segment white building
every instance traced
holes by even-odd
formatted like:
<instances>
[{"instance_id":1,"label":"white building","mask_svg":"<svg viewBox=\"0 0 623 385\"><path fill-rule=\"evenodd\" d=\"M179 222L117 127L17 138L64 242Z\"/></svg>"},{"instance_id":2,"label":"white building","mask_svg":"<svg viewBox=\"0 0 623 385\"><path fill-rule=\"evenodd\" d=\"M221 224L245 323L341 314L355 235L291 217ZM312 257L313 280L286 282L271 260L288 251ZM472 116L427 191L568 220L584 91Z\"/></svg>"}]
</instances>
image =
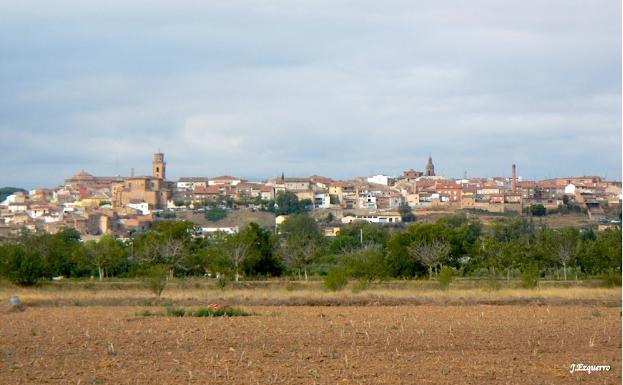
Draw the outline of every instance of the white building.
<instances>
[{"instance_id":1,"label":"white building","mask_svg":"<svg viewBox=\"0 0 623 385\"><path fill-rule=\"evenodd\" d=\"M353 215L346 216L341 219L342 223L347 224L360 221L365 221L371 223L384 224L395 223L399 223L402 221L400 213L395 212L386 212L382 213L372 213Z\"/></svg>"},{"instance_id":2,"label":"white building","mask_svg":"<svg viewBox=\"0 0 623 385\"><path fill-rule=\"evenodd\" d=\"M208 178L192 177L183 177L178 180L176 185L178 189L183 190L194 190L195 187L206 187L208 184Z\"/></svg>"},{"instance_id":3,"label":"white building","mask_svg":"<svg viewBox=\"0 0 623 385\"><path fill-rule=\"evenodd\" d=\"M232 227L202 227L201 230L202 236L204 236L211 233L222 232L228 235L232 235L239 232L239 228L238 226L234 226Z\"/></svg>"},{"instance_id":4,"label":"white building","mask_svg":"<svg viewBox=\"0 0 623 385\"><path fill-rule=\"evenodd\" d=\"M141 215L146 215L150 214L149 206L147 202L136 202L134 203L129 203L127 206L131 208L135 209L141 213Z\"/></svg>"},{"instance_id":5,"label":"white building","mask_svg":"<svg viewBox=\"0 0 623 385\"><path fill-rule=\"evenodd\" d=\"M377 209L377 199L376 195L370 192L360 192L358 198L358 204L359 208L371 210L373 210Z\"/></svg>"},{"instance_id":6,"label":"white building","mask_svg":"<svg viewBox=\"0 0 623 385\"><path fill-rule=\"evenodd\" d=\"M368 183L373 183L388 186L390 177L385 175L380 174L370 177L368 177L367 180Z\"/></svg>"},{"instance_id":7,"label":"white building","mask_svg":"<svg viewBox=\"0 0 623 385\"><path fill-rule=\"evenodd\" d=\"M330 197L329 193L315 193L314 198L314 207L320 209L330 208L331 203L330 202Z\"/></svg>"}]
</instances>

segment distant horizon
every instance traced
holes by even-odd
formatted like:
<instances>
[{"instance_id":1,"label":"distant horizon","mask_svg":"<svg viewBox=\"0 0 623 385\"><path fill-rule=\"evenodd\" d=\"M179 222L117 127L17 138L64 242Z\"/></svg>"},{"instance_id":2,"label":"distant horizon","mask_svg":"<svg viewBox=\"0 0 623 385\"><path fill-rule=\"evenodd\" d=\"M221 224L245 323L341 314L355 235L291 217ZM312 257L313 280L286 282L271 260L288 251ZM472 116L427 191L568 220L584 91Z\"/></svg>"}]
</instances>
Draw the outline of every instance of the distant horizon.
<instances>
[{"instance_id":1,"label":"distant horizon","mask_svg":"<svg viewBox=\"0 0 623 385\"><path fill-rule=\"evenodd\" d=\"M337 177L331 175L314 172L306 174L289 174L284 170L270 176L243 175L230 172L218 172L202 175L178 175L170 173L170 164L167 158L166 152L164 152L167 168L166 172L167 180L172 181L176 181L182 178L193 177L206 178L210 179L220 176L231 176L252 182L261 182L280 177L283 171L286 178L307 178L315 175L329 178L333 180L353 180L357 178L365 178L377 175L385 175L391 177L400 177L406 170L424 171L424 167L419 168L413 167L406 167L399 173L395 174L380 172L368 174ZM78 173L83 171L96 177L129 177L131 169L130 167L126 173L95 173L83 167L62 178L58 183L51 185L9 185L11 184L0 185L0 188L5 187L22 188L28 190L40 188L50 188L62 186L65 180ZM517 165L517 179L524 181L536 181L560 178L580 177L589 176L597 176L602 178L607 181L621 182L621 178L611 178L604 174L598 173L578 173L566 175L554 175L546 177L536 178L526 178L520 171L520 165ZM467 175L466 179L473 179L510 178L512 164L509 164L507 174L477 175ZM432 161L435 165L436 176L457 180L464 179L464 176L458 176L446 175L438 171L434 156ZM134 176L138 177L151 175L151 170L146 167L135 170ZM150 157L147 163L152 162Z\"/></svg>"},{"instance_id":2,"label":"distant horizon","mask_svg":"<svg viewBox=\"0 0 623 385\"><path fill-rule=\"evenodd\" d=\"M434 2L361 0L355 4L329 1L272 3L239 1L131 2L112 0L104 4L72 0L60 0L46 7L29 0L6 0L0 15L0 101L0 152L3 156L0 172L0 185L55 186L82 168L95 175L127 174L132 166L140 173L149 169L150 156L159 146L167 154L172 177L226 173L248 178L284 172L291 175L319 174L338 179L382 173L396 175L408 168L422 169L430 152L438 172L449 177L509 175L512 162L525 179L540 180L563 175L597 175L622 179L621 2L596 1L498 2L486 0Z\"/></svg>"}]
</instances>

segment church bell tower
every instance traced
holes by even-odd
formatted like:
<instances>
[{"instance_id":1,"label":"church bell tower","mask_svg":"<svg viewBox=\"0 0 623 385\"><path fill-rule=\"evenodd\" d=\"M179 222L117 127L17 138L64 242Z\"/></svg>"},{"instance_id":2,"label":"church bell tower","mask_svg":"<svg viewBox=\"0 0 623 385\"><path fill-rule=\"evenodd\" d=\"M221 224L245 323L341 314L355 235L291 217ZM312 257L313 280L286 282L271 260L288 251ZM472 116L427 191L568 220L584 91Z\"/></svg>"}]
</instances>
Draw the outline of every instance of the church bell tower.
<instances>
[{"instance_id":1,"label":"church bell tower","mask_svg":"<svg viewBox=\"0 0 623 385\"><path fill-rule=\"evenodd\" d=\"M431 155L429 154L428 162L427 163L425 167L425 176L435 176L434 166L433 164Z\"/></svg>"},{"instance_id":2,"label":"church bell tower","mask_svg":"<svg viewBox=\"0 0 623 385\"><path fill-rule=\"evenodd\" d=\"M166 164L164 161L164 154L159 150L158 152L154 154L154 157L152 163L152 176L156 178L164 179L166 178L165 167L166 169Z\"/></svg>"}]
</instances>

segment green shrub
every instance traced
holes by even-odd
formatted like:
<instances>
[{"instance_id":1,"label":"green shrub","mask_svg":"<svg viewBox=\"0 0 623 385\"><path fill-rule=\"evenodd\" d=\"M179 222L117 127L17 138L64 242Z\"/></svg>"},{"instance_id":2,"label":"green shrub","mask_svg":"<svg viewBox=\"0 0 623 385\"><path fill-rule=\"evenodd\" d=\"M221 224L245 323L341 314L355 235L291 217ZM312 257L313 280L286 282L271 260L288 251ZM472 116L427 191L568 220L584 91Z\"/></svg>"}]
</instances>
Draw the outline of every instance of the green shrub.
<instances>
[{"instance_id":1,"label":"green shrub","mask_svg":"<svg viewBox=\"0 0 623 385\"><path fill-rule=\"evenodd\" d=\"M601 279L602 285L605 287L621 287L622 284L621 273L613 269L609 269L608 271L602 274Z\"/></svg>"},{"instance_id":2,"label":"green shrub","mask_svg":"<svg viewBox=\"0 0 623 385\"><path fill-rule=\"evenodd\" d=\"M227 316L231 317L238 316L251 316L255 314L247 312L239 308L233 307L223 307L225 308L214 309L204 308L200 308L195 310L188 313L189 316L198 317L214 317Z\"/></svg>"},{"instance_id":3,"label":"green shrub","mask_svg":"<svg viewBox=\"0 0 623 385\"><path fill-rule=\"evenodd\" d=\"M456 273L454 269L446 266L440 269L438 276L438 281L440 286L442 290L448 289L449 286L453 280L454 276Z\"/></svg>"},{"instance_id":4,"label":"green shrub","mask_svg":"<svg viewBox=\"0 0 623 385\"><path fill-rule=\"evenodd\" d=\"M146 270L144 274L144 282L148 289L154 293L158 297L160 297L166 286L167 282L167 275L168 271L164 266L160 265L153 265Z\"/></svg>"},{"instance_id":5,"label":"green shrub","mask_svg":"<svg viewBox=\"0 0 623 385\"><path fill-rule=\"evenodd\" d=\"M31 286L37 283L39 279L43 277L44 264L41 255L36 251L20 245L7 247L4 261L0 261L2 264L2 275L11 282L20 286Z\"/></svg>"},{"instance_id":6,"label":"green shrub","mask_svg":"<svg viewBox=\"0 0 623 385\"><path fill-rule=\"evenodd\" d=\"M159 313L155 313L149 310L143 310L143 311L136 314L139 316L148 317L162 315Z\"/></svg>"},{"instance_id":7,"label":"green shrub","mask_svg":"<svg viewBox=\"0 0 623 385\"><path fill-rule=\"evenodd\" d=\"M166 307L166 316L183 317L186 313L185 309L183 308Z\"/></svg>"},{"instance_id":8,"label":"green shrub","mask_svg":"<svg viewBox=\"0 0 623 385\"><path fill-rule=\"evenodd\" d=\"M522 287L527 288L536 288L538 284L539 276L539 269L537 265L533 263L524 266L521 271L521 275Z\"/></svg>"},{"instance_id":9,"label":"green shrub","mask_svg":"<svg viewBox=\"0 0 623 385\"><path fill-rule=\"evenodd\" d=\"M169 317L221 317L226 316L230 317L241 316L251 316L255 314L253 313L245 311L239 308L226 306L228 307L213 308L199 308L195 310L186 310L183 308L167 307L164 315ZM150 316L163 315L162 313L153 313L147 310L140 314L144 316Z\"/></svg>"},{"instance_id":10,"label":"green shrub","mask_svg":"<svg viewBox=\"0 0 623 385\"><path fill-rule=\"evenodd\" d=\"M347 273L344 269L336 268L331 270L330 270L324 279L324 286L331 291L335 291L343 289L348 283L348 277Z\"/></svg>"},{"instance_id":11,"label":"green shrub","mask_svg":"<svg viewBox=\"0 0 623 385\"><path fill-rule=\"evenodd\" d=\"M348 276L354 278L367 281L382 280L386 278L390 275L383 251L380 247L370 247L365 249L353 251L343 256L340 261L340 265L344 267L348 273Z\"/></svg>"},{"instance_id":12,"label":"green shrub","mask_svg":"<svg viewBox=\"0 0 623 385\"><path fill-rule=\"evenodd\" d=\"M227 211L222 209L214 208L216 209L211 209L206 211L205 213L205 217L207 220L212 222L216 222L227 217Z\"/></svg>"}]
</instances>

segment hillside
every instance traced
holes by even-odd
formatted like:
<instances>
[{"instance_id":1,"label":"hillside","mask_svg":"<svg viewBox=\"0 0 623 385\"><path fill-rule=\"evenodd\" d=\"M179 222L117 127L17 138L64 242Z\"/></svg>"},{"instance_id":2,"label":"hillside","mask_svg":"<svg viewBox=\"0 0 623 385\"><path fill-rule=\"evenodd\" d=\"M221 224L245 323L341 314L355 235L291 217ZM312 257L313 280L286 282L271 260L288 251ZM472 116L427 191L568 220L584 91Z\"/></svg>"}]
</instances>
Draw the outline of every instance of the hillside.
<instances>
[{"instance_id":1,"label":"hillside","mask_svg":"<svg viewBox=\"0 0 623 385\"><path fill-rule=\"evenodd\" d=\"M218 221L213 222L206 219L203 213L199 212L178 212L176 217L189 220L196 224L217 227L231 227L236 226L243 227L252 222L256 223L262 227L267 228L272 228L275 223L275 217L272 213L260 211L254 211L246 208L242 208L237 210L227 210L228 216Z\"/></svg>"}]
</instances>

